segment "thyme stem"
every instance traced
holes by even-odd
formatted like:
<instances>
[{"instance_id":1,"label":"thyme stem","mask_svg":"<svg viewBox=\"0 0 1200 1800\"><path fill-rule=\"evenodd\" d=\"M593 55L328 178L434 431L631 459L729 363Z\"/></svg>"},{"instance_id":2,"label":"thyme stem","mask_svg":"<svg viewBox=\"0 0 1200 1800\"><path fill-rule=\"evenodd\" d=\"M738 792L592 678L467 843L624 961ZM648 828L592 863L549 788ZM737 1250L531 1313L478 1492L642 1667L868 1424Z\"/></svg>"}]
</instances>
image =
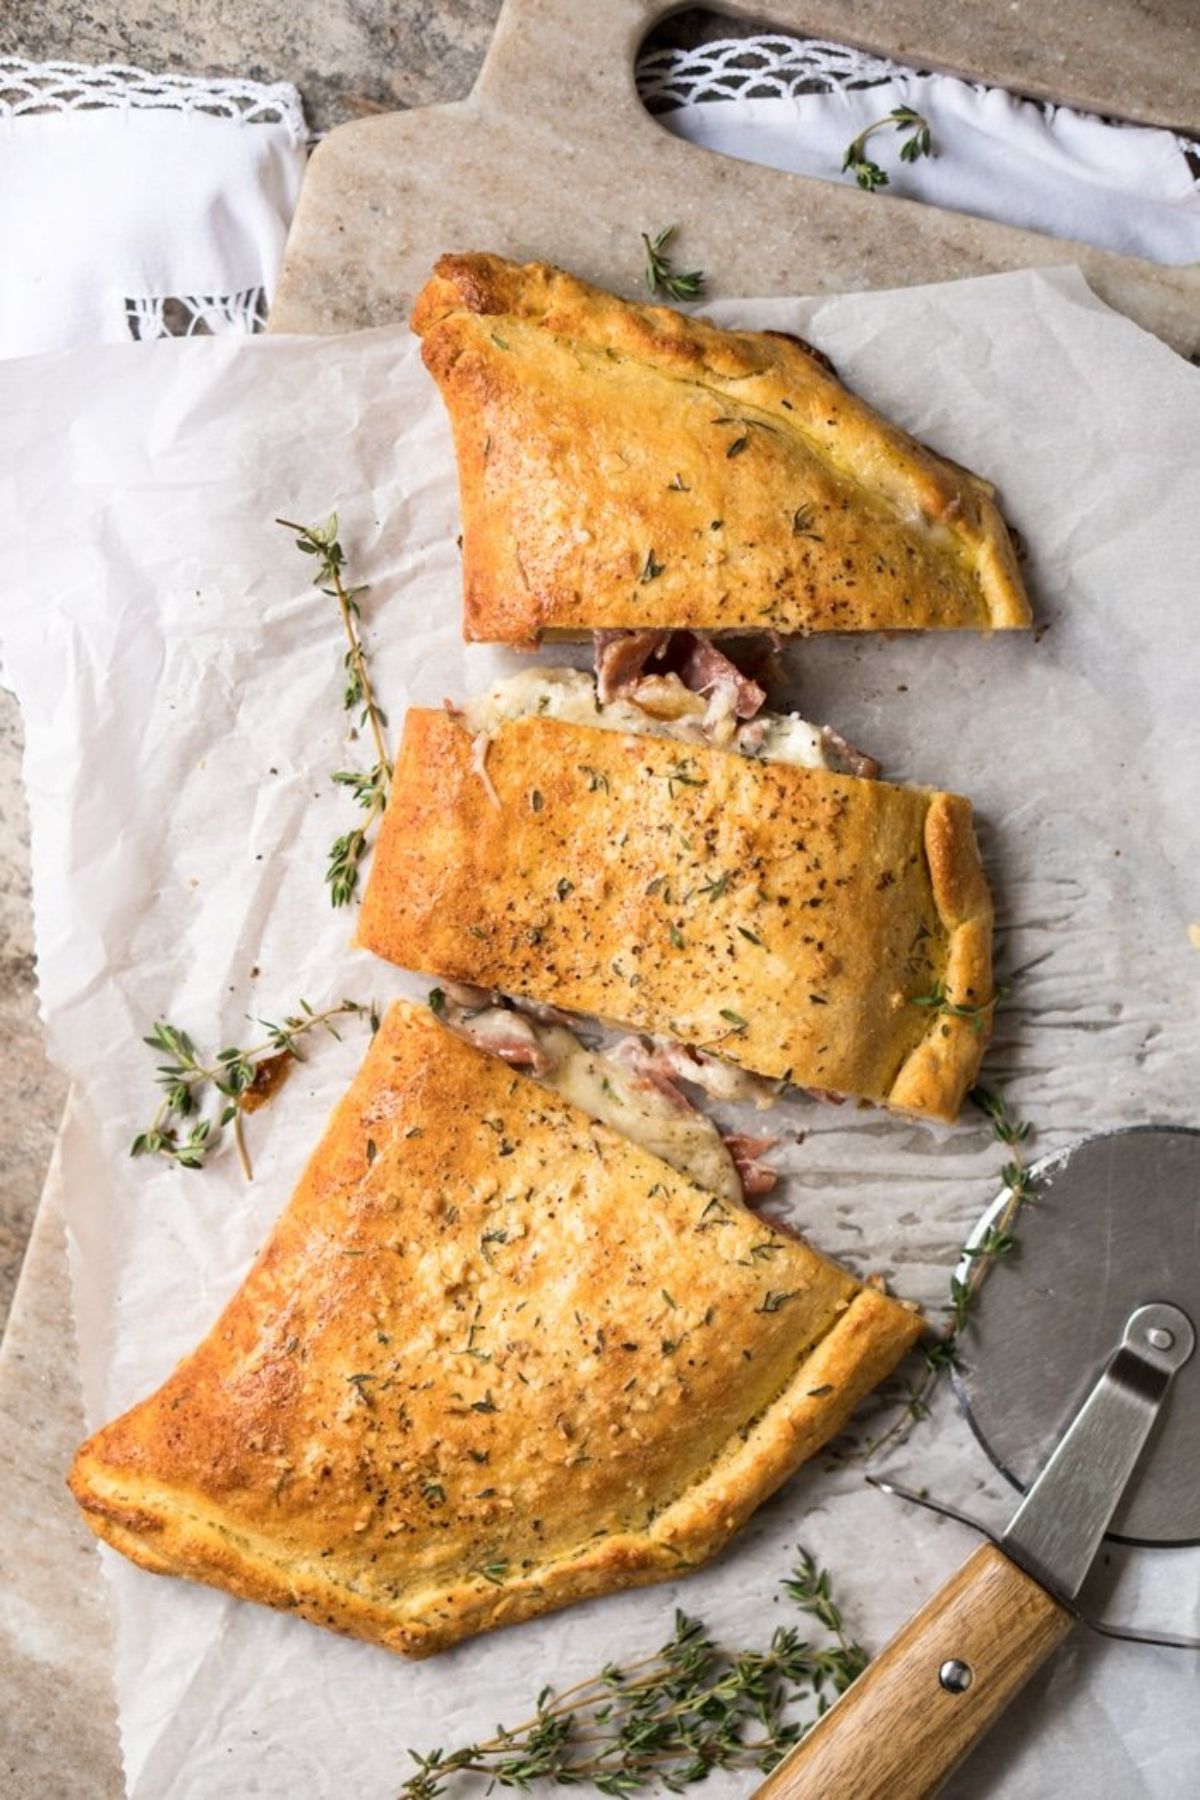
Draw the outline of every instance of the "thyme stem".
<instances>
[{"instance_id":1,"label":"thyme stem","mask_svg":"<svg viewBox=\"0 0 1200 1800\"><path fill-rule=\"evenodd\" d=\"M244 1178L248 1181L254 1179L245 1141L243 1125L243 1110L240 1104L236 1104L233 1111L232 1128L236 1148Z\"/></svg>"},{"instance_id":2,"label":"thyme stem","mask_svg":"<svg viewBox=\"0 0 1200 1800\"><path fill-rule=\"evenodd\" d=\"M358 595L366 591L363 585L347 587L342 574L346 559L339 539L337 514L332 512L324 527L307 526L279 517L276 522L296 534L297 549L318 559L313 583L338 604L347 644L343 662L346 678L343 701L346 711L361 704L360 725L370 726L377 761L369 771L343 770L333 773L334 784L350 787L367 816L358 826L338 837L330 848L326 876L334 908L349 903L357 888L361 864L367 851L370 830L387 805L393 773L385 736L387 720L375 697L359 629Z\"/></svg>"},{"instance_id":3,"label":"thyme stem","mask_svg":"<svg viewBox=\"0 0 1200 1800\"><path fill-rule=\"evenodd\" d=\"M870 124L850 142L844 154L842 170L853 172L859 186L869 191L889 185L889 178L886 172L866 155L866 145L873 135L891 125L898 131L910 133L899 150L902 162L913 162L924 156L931 156L935 153L928 121L912 107L902 105Z\"/></svg>"},{"instance_id":4,"label":"thyme stem","mask_svg":"<svg viewBox=\"0 0 1200 1800\"><path fill-rule=\"evenodd\" d=\"M646 232L641 234L646 256L644 275L647 287L651 295L661 292L676 300L686 301L698 298L703 294L706 278L703 271L676 272L666 248L676 233L677 226L671 223L652 236Z\"/></svg>"},{"instance_id":5,"label":"thyme stem","mask_svg":"<svg viewBox=\"0 0 1200 1800\"><path fill-rule=\"evenodd\" d=\"M1032 1134L1029 1122L1014 1119L1002 1097L977 1086L969 1096L990 1121L994 1138L1008 1148L1009 1158L1000 1171L1008 1197L978 1244L962 1251L969 1262L965 1277L951 1276L947 1319L939 1333L925 1346L923 1373L906 1395L904 1408L884 1432L853 1452L855 1460L868 1460L893 1441L903 1441L914 1424L929 1414L931 1397L945 1372L957 1362L959 1343L969 1324L970 1314L991 1268L1014 1248L1016 1219L1023 1205L1033 1203L1037 1197L1023 1149Z\"/></svg>"},{"instance_id":6,"label":"thyme stem","mask_svg":"<svg viewBox=\"0 0 1200 1800\"><path fill-rule=\"evenodd\" d=\"M866 1667L866 1654L846 1633L841 1614L831 1596L829 1576L803 1551L798 1566L783 1584L787 1596L834 1640L821 1648L805 1640L794 1627L777 1627L766 1650L726 1650L708 1637L701 1622L676 1612L673 1636L658 1652L621 1666L608 1664L597 1674L556 1694L546 1687L538 1697L535 1713L517 1727L500 1727L492 1738L451 1751L409 1752L417 1766L402 1788L403 1800L436 1800L454 1775L486 1776L497 1786L525 1789L537 1781L570 1786L590 1778L604 1794L625 1795L659 1782L671 1791L704 1779L715 1768L769 1770L807 1729L794 1715L796 1703L815 1700L817 1714Z\"/></svg>"}]
</instances>

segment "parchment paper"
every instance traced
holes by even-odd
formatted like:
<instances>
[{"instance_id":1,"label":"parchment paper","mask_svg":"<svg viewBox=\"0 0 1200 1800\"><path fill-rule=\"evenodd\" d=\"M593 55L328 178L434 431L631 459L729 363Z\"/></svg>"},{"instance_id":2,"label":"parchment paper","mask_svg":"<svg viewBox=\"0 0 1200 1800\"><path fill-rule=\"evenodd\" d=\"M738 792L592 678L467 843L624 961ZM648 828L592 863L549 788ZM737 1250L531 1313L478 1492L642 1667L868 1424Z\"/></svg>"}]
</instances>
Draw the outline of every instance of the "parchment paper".
<instances>
[{"instance_id":1,"label":"parchment paper","mask_svg":"<svg viewBox=\"0 0 1200 1800\"><path fill-rule=\"evenodd\" d=\"M328 775L350 759L340 707L340 621L272 516L319 520L337 506L382 698L397 728L406 705L470 692L519 659L460 643L456 495L448 427L406 330L336 339L166 342L32 360L0 367L2 651L25 712L41 998L53 1056L75 1083L61 1155L86 1415L95 1426L152 1389L211 1323L282 1204L366 1044L360 1027L321 1044L249 1131L256 1179L246 1187L230 1148L200 1175L127 1157L157 1103L143 1031L164 1014L211 1047L252 1036L245 1017L420 988L346 946L350 918L329 908L322 877L327 845L352 814ZM828 351L853 385L942 452L992 475L1030 550L1029 575L1043 634L813 641L790 654L786 700L880 756L890 775L956 788L973 796L1001 923L1001 976L1012 988L984 1074L1035 1127L1042 1151L1123 1122L1197 1122L1200 871L1197 844L1200 373L1094 299L1076 273L1066 271L813 301L726 303L721 320L798 330ZM217 1593L143 1574L105 1551L117 1624L116 1682L130 1795L147 1797L391 1795L407 1769L405 1745L453 1744L524 1716L537 1689L656 1646L678 1601L736 1643L762 1643L787 1609L777 1590L800 1541L831 1567L851 1625L874 1649L971 1547L971 1534L866 1489L861 1463L824 1456L788 1484L717 1565L680 1585L594 1602L413 1665ZM1002 1152L972 1115L952 1130L800 1102L774 1116L789 1135L781 1209L820 1245L938 1312L964 1231L996 1191ZM957 1795L1175 1795L1200 1789L1200 1658L1076 1634L952 1789ZM891 1464L898 1476L997 1520L1010 1500L946 1396ZM1200 1633L1200 1555L1181 1550L1121 1554L1099 1572L1102 1602L1142 1624ZM713 1800L746 1792L746 1778L713 1777ZM1078 1279L1096 1249L1080 1230ZM1035 1279L1017 1259L995 1279Z\"/></svg>"}]
</instances>

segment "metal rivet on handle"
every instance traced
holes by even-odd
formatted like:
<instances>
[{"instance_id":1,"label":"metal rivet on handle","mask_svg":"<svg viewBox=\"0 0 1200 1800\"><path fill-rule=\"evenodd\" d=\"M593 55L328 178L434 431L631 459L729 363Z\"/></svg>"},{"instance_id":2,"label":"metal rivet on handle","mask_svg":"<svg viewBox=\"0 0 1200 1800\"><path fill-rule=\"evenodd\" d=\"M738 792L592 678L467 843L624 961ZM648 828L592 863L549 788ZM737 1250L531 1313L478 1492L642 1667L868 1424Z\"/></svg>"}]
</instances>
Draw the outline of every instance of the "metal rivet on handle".
<instances>
[{"instance_id":1,"label":"metal rivet on handle","mask_svg":"<svg viewBox=\"0 0 1200 1800\"><path fill-rule=\"evenodd\" d=\"M1151 1347L1163 1351L1171 1349L1175 1341L1173 1333L1164 1327L1154 1327L1147 1331L1147 1340Z\"/></svg>"},{"instance_id":2,"label":"metal rivet on handle","mask_svg":"<svg viewBox=\"0 0 1200 1800\"><path fill-rule=\"evenodd\" d=\"M939 1671L939 1681L943 1689L953 1694L963 1693L971 1686L973 1679L973 1671L969 1664L957 1658L951 1658L944 1662Z\"/></svg>"}]
</instances>

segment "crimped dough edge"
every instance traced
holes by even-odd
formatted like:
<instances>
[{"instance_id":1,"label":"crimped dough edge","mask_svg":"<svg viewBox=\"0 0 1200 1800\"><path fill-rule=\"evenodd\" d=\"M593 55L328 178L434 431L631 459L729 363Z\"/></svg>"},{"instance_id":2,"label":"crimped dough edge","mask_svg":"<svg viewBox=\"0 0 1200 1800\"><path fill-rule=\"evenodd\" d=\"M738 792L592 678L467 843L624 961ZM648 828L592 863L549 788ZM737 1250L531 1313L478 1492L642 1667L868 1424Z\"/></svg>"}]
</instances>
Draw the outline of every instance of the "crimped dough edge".
<instances>
[{"instance_id":1,"label":"crimped dough edge","mask_svg":"<svg viewBox=\"0 0 1200 1800\"><path fill-rule=\"evenodd\" d=\"M919 443L840 382L822 355L789 333L732 331L671 308L624 300L547 263L516 264L486 252L444 254L414 304L411 326L423 338L426 366L443 382L465 342L463 330L473 317L514 317L564 337L575 337L680 377L709 375L715 382L754 381L746 400L775 412L795 380L835 393L852 432L883 438L906 466L906 480L935 514L958 496L973 516L980 590L991 630L1027 629L1033 621L1010 532L995 500L993 483ZM516 592L493 592L485 532L465 574L465 630L469 641L504 641L531 647L553 623ZM476 538L482 467L477 468L469 419L450 407L457 450L467 552ZM649 616L646 624L683 623Z\"/></svg>"},{"instance_id":2,"label":"crimped dough edge","mask_svg":"<svg viewBox=\"0 0 1200 1800\"><path fill-rule=\"evenodd\" d=\"M932 1010L928 1030L901 1066L886 1101L892 1109L953 1123L979 1069L991 1032L995 1002L992 980L993 908L973 828L970 802L949 793L934 793L926 817L924 841L935 905L948 935L946 972L943 984L948 1002L978 1010L969 1018Z\"/></svg>"},{"instance_id":3,"label":"crimped dough edge","mask_svg":"<svg viewBox=\"0 0 1200 1800\"><path fill-rule=\"evenodd\" d=\"M921 1332L922 1317L868 1286L856 1294L837 1323L804 1359L785 1388L746 1431L745 1441L725 1450L710 1470L657 1516L649 1530L604 1536L579 1552L494 1583L482 1577L418 1591L403 1607L386 1608L308 1570L285 1570L271 1560L269 1541L224 1526L211 1514L184 1512L176 1498L147 1484L130 1494L108 1476L98 1432L77 1454L67 1482L93 1531L144 1570L193 1579L415 1659L431 1656L468 1637L616 1590L670 1580L714 1558L763 1500L842 1428L859 1402L893 1368Z\"/></svg>"}]
</instances>

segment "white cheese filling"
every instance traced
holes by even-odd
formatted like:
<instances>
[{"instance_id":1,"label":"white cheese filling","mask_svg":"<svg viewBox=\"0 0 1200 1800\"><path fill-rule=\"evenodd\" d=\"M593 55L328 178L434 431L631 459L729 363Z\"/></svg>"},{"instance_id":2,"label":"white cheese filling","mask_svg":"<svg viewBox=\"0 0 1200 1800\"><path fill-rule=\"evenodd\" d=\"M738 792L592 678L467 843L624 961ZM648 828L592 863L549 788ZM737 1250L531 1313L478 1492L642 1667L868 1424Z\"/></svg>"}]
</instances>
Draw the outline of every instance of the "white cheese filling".
<instances>
[{"instance_id":1,"label":"white cheese filling","mask_svg":"<svg viewBox=\"0 0 1200 1800\"><path fill-rule=\"evenodd\" d=\"M696 743L711 742L703 727L708 707L674 675L643 677L638 686L645 697L641 702L619 697L601 704L592 676L573 667L531 668L499 681L487 693L470 699L462 709L472 731L493 734L500 725L534 714L567 723ZM838 768L821 729L797 715L760 711L755 718L739 725L723 748L763 761L822 769Z\"/></svg>"},{"instance_id":2,"label":"white cheese filling","mask_svg":"<svg viewBox=\"0 0 1200 1800\"><path fill-rule=\"evenodd\" d=\"M474 1043L522 1068L590 1116L610 1126L710 1192L732 1202L743 1202L743 1184L732 1156L714 1122L679 1096L657 1087L646 1076L603 1053L590 1050L565 1026L532 1020L526 1013L489 1003L479 1007L465 1006L438 990L438 1011L445 1024Z\"/></svg>"}]
</instances>

